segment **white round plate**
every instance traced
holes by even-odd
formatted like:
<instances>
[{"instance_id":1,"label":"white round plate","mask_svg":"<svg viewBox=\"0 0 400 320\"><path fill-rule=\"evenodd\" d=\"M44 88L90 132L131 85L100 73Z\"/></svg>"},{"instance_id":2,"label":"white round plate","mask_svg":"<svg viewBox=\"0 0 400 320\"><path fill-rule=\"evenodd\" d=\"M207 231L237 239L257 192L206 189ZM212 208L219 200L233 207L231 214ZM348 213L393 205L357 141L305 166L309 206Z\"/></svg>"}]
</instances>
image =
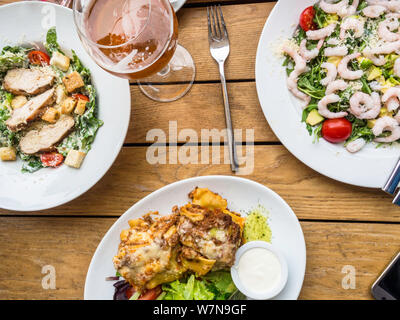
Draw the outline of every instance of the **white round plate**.
<instances>
[{"instance_id":1,"label":"white round plate","mask_svg":"<svg viewBox=\"0 0 400 320\"><path fill-rule=\"evenodd\" d=\"M314 4L316 0L279 0L270 15L264 27L259 42L256 60L256 82L258 95L263 112L270 126L278 138L291 153L308 166L322 174L339 181L354 185L375 188L382 188L399 158L400 151L399 146L376 148L376 144L370 144L356 154L351 154L346 151L342 144L337 145L329 143L320 138L319 142L313 143L313 137L309 136L304 123L300 123L302 111L300 104L287 89L285 67L282 66L283 58L279 58L276 53L279 42L292 36L298 24L300 14L307 7Z\"/></svg>"},{"instance_id":2,"label":"white round plate","mask_svg":"<svg viewBox=\"0 0 400 320\"><path fill-rule=\"evenodd\" d=\"M65 50L73 49L81 59L83 63L92 73L92 79L98 94L99 110L99 118L105 122L99 130L91 150L86 157L80 169L74 169L64 165L57 169L44 169L32 174L25 174L21 173L22 162L19 160L15 162L0 162L0 208L22 211L32 211L46 209L63 204L81 195L99 181L112 165L120 150L126 135L130 117L130 95L129 82L110 75L95 64L85 51L74 28L74 22L71 10L61 6L40 2L20 2L0 7L0 27L2 31L0 38L0 48L9 45L26 44L30 42L43 43L48 29L53 21L56 26L58 38L61 47ZM14 23L18 20L22 23Z\"/></svg>"},{"instance_id":3,"label":"white round plate","mask_svg":"<svg viewBox=\"0 0 400 320\"><path fill-rule=\"evenodd\" d=\"M114 289L112 281L105 281L106 277L115 275L112 259L117 252L121 231L129 228L128 221L132 219L136 219L151 211L159 211L161 215L170 214L174 205L181 206L189 202L188 193L197 186L209 189L219 194L228 201L228 207L232 210L244 214L259 204L265 207L269 212L269 222L272 232L272 244L283 253L286 259L289 271L288 282L284 289L275 299L297 299L301 289L305 273L306 259L306 247L301 227L296 216L286 202L270 189L258 183L246 179L227 176L207 176L188 179L168 185L154 192L138 202L118 219L103 238L92 259L87 275L84 293L84 298L88 300L108 300L113 298Z\"/></svg>"},{"instance_id":4,"label":"white round plate","mask_svg":"<svg viewBox=\"0 0 400 320\"><path fill-rule=\"evenodd\" d=\"M172 6L173 7L175 12L176 12L185 4L187 0L170 0L170 2Z\"/></svg>"}]
</instances>

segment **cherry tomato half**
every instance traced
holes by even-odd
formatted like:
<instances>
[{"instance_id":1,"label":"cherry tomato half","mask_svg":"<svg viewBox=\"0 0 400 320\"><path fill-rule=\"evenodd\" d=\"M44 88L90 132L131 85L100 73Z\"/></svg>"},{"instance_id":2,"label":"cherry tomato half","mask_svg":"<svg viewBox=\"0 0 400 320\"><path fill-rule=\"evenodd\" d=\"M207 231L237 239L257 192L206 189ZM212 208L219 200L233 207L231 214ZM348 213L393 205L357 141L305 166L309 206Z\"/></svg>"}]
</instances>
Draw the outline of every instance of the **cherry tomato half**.
<instances>
[{"instance_id":1,"label":"cherry tomato half","mask_svg":"<svg viewBox=\"0 0 400 320\"><path fill-rule=\"evenodd\" d=\"M315 23L314 24L315 11L312 5L303 11L300 16L300 24L301 28L305 31L313 30L317 29L317 27Z\"/></svg>"},{"instance_id":2,"label":"cherry tomato half","mask_svg":"<svg viewBox=\"0 0 400 320\"><path fill-rule=\"evenodd\" d=\"M152 289L147 290L137 299L140 300L156 300L159 295L160 295L162 291L161 286L159 286ZM127 298L129 299L134 295L136 291L135 290L131 285L126 291L125 293Z\"/></svg>"},{"instance_id":3,"label":"cherry tomato half","mask_svg":"<svg viewBox=\"0 0 400 320\"><path fill-rule=\"evenodd\" d=\"M45 167L57 167L63 162L64 158L62 154L57 153L53 152L54 153L47 153L41 154L40 158L42 163Z\"/></svg>"},{"instance_id":4,"label":"cherry tomato half","mask_svg":"<svg viewBox=\"0 0 400 320\"><path fill-rule=\"evenodd\" d=\"M160 295L162 291L161 286L159 286L152 289L150 289L146 291L140 296L138 300L156 300L159 295Z\"/></svg>"},{"instance_id":5,"label":"cherry tomato half","mask_svg":"<svg viewBox=\"0 0 400 320\"><path fill-rule=\"evenodd\" d=\"M51 64L50 63L50 58L46 53L41 51L36 50L28 53L28 59L29 59L31 64L38 65L42 65L42 66Z\"/></svg>"},{"instance_id":6,"label":"cherry tomato half","mask_svg":"<svg viewBox=\"0 0 400 320\"><path fill-rule=\"evenodd\" d=\"M329 142L334 143L339 143L344 141L348 139L352 132L352 126L351 122L344 118L340 118L336 119L331 119L325 120L322 126L322 137Z\"/></svg>"},{"instance_id":7,"label":"cherry tomato half","mask_svg":"<svg viewBox=\"0 0 400 320\"><path fill-rule=\"evenodd\" d=\"M131 285L125 292L127 299L130 299L133 295L135 292L135 290Z\"/></svg>"},{"instance_id":8,"label":"cherry tomato half","mask_svg":"<svg viewBox=\"0 0 400 320\"><path fill-rule=\"evenodd\" d=\"M73 94L72 97L77 100L82 100L90 102L88 101L90 101L89 97L85 96L87 95L79 94Z\"/></svg>"}]
</instances>

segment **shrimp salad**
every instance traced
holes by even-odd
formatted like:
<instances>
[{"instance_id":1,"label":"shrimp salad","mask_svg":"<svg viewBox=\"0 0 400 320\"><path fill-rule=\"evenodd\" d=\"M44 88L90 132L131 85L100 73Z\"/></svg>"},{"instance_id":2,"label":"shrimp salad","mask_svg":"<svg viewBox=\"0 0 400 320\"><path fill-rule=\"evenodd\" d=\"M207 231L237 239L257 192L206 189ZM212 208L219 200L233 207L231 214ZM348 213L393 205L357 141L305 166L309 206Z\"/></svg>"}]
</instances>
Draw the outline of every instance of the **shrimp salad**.
<instances>
[{"instance_id":1,"label":"shrimp salad","mask_svg":"<svg viewBox=\"0 0 400 320\"><path fill-rule=\"evenodd\" d=\"M400 0L343 0L337 1L321 0L320 2L304 10L300 18L300 24L293 37L284 43L282 50L286 58L284 62L287 72L287 85L292 94L302 102L303 110L302 121L306 123L309 133L317 139L321 137L332 143L344 143L345 148L351 153L359 152L369 142L376 142L379 146L400 141Z\"/></svg>"}]
</instances>

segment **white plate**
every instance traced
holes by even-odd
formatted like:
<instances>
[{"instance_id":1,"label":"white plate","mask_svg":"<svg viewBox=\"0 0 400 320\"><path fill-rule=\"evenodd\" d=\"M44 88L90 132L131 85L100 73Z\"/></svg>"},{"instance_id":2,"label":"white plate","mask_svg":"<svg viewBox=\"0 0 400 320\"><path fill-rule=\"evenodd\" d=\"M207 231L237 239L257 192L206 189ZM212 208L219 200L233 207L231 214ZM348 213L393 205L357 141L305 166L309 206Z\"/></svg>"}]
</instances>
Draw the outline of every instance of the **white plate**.
<instances>
[{"instance_id":1,"label":"white plate","mask_svg":"<svg viewBox=\"0 0 400 320\"><path fill-rule=\"evenodd\" d=\"M43 169L33 174L25 174L21 173L22 162L0 162L0 208L23 211L30 211L46 209L63 204L77 197L85 192L101 179L113 163L121 148L126 135L130 116L130 95L129 82L115 77L109 74L96 65L84 50L74 28L72 10L59 6L41 2L20 2L0 7L0 26L1 30L0 43L1 48L7 45L14 45L31 41L43 43L47 30L41 26L43 22L45 26L54 14L59 42L62 48L75 50L85 66L91 70L93 82L98 92L99 110L99 118L104 121L104 125L99 130L91 150L86 157L80 170L70 168L65 165L57 169Z\"/></svg>"},{"instance_id":2,"label":"white plate","mask_svg":"<svg viewBox=\"0 0 400 320\"><path fill-rule=\"evenodd\" d=\"M132 219L136 219L148 212L158 210L162 215L169 214L174 205L182 206L188 202L188 193L196 187L205 187L218 193L228 201L228 207L232 210L244 214L259 204L263 206L269 211L270 217L269 222L272 232L272 244L283 253L287 261L289 272L288 281L286 287L275 299L297 299L301 289L305 273L306 259L306 248L301 227L294 213L284 200L271 190L261 184L245 179L227 176L206 176L188 179L168 185L152 193L137 203L132 207L117 220L104 237L98 247L92 259L87 275L84 293L84 298L88 300L103 300L112 299L114 291L113 282L105 281L106 277L115 275L112 259L116 253L120 240L119 236L121 231L129 228L128 221Z\"/></svg>"},{"instance_id":3,"label":"white plate","mask_svg":"<svg viewBox=\"0 0 400 320\"><path fill-rule=\"evenodd\" d=\"M336 180L355 185L366 187L382 188L395 165L400 153L399 146L380 148L376 150L376 145L370 144L356 154L349 154L342 145L331 144L322 139L318 143L313 143L313 138L309 136L304 123L300 123L302 110L299 103L287 89L285 69L282 65L283 59L277 57L275 50L278 42L293 35L298 23L301 12L307 7L314 4L316 0L280 0L271 13L265 25L259 42L256 60L256 82L258 95L263 112L271 128L280 140L291 153L308 166L322 174Z\"/></svg>"}]
</instances>

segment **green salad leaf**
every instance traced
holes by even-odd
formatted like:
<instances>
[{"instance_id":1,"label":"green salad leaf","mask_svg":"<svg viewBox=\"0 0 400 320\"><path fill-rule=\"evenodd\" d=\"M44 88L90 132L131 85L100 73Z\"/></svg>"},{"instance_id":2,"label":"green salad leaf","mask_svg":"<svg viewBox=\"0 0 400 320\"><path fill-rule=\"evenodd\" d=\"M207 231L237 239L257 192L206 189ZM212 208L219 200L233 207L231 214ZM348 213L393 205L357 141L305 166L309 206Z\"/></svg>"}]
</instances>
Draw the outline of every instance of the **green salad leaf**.
<instances>
[{"instance_id":1,"label":"green salad leaf","mask_svg":"<svg viewBox=\"0 0 400 320\"><path fill-rule=\"evenodd\" d=\"M214 295L205 285L201 280L196 279L194 275L192 275L186 280L177 280L173 282L163 285L162 288L165 293L164 300L214 300Z\"/></svg>"},{"instance_id":2,"label":"green salad leaf","mask_svg":"<svg viewBox=\"0 0 400 320\"><path fill-rule=\"evenodd\" d=\"M48 53L52 54L57 51L63 54L63 53L58 43L57 36L56 28L54 27L48 30L46 38L45 47L48 52Z\"/></svg>"},{"instance_id":3,"label":"green salad leaf","mask_svg":"<svg viewBox=\"0 0 400 320\"><path fill-rule=\"evenodd\" d=\"M20 158L24 161L21 172L22 171L24 173L32 173L44 168L44 167L39 157L36 156L26 155L20 152L19 154Z\"/></svg>"},{"instance_id":4,"label":"green salad leaf","mask_svg":"<svg viewBox=\"0 0 400 320\"><path fill-rule=\"evenodd\" d=\"M234 284L229 271L214 271L200 278L196 278L194 274L185 279L177 280L162 286L163 291L165 294L163 297L164 300L227 300L236 293L237 289Z\"/></svg>"},{"instance_id":5,"label":"green salad leaf","mask_svg":"<svg viewBox=\"0 0 400 320\"><path fill-rule=\"evenodd\" d=\"M29 64L29 62L27 58L27 52L31 49L27 49L19 46L13 47L8 46L4 48L3 49L0 55L0 73L4 74L6 72L10 69L17 68L26 68Z\"/></svg>"}]
</instances>

